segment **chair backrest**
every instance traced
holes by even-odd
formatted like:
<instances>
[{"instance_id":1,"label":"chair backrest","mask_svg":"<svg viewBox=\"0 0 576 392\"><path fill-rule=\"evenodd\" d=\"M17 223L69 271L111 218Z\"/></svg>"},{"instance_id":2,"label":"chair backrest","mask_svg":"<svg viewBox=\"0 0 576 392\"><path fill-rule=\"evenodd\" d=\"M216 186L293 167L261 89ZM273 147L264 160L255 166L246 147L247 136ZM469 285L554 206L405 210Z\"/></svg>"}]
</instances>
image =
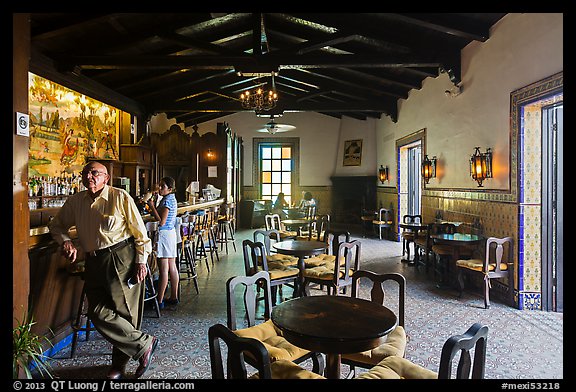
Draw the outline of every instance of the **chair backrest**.
<instances>
[{"instance_id":1,"label":"chair backrest","mask_svg":"<svg viewBox=\"0 0 576 392\"><path fill-rule=\"evenodd\" d=\"M150 221L145 223L146 228L148 236L152 241L152 245L156 244L157 240L158 233L159 223L158 221Z\"/></svg>"},{"instance_id":2,"label":"chair backrest","mask_svg":"<svg viewBox=\"0 0 576 392\"><path fill-rule=\"evenodd\" d=\"M328 244L327 254L336 256L339 248L340 243L345 242L351 242L351 235L349 231L329 229L325 231L325 235L323 241L327 242Z\"/></svg>"},{"instance_id":3,"label":"chair backrest","mask_svg":"<svg viewBox=\"0 0 576 392\"><path fill-rule=\"evenodd\" d=\"M479 323L474 323L464 334L451 336L445 343L442 349L438 374L438 379L448 379L452 378L452 372L454 367L456 367L455 379L484 379L488 328L488 327ZM456 366L455 359L458 359Z\"/></svg>"},{"instance_id":4,"label":"chair backrest","mask_svg":"<svg viewBox=\"0 0 576 392\"><path fill-rule=\"evenodd\" d=\"M356 270L352 277L352 297L359 298L359 288L363 279L371 281L370 296L371 301L385 306L386 298L384 288L384 283L390 281L395 281L398 285L398 325L404 327L405 313L406 281L405 277L399 273L384 273L380 274L365 270Z\"/></svg>"},{"instance_id":5,"label":"chair backrest","mask_svg":"<svg viewBox=\"0 0 576 392\"><path fill-rule=\"evenodd\" d=\"M392 226L393 224L393 215L392 210L384 208L380 208L378 211L378 217L379 225L382 226Z\"/></svg>"},{"instance_id":6,"label":"chair backrest","mask_svg":"<svg viewBox=\"0 0 576 392\"><path fill-rule=\"evenodd\" d=\"M268 266L266 258L267 254L268 255L265 244L261 242L255 242L247 239L242 242L243 256L245 271L246 276L250 276L255 274L259 270L268 271Z\"/></svg>"},{"instance_id":7,"label":"chair backrest","mask_svg":"<svg viewBox=\"0 0 576 392\"><path fill-rule=\"evenodd\" d=\"M248 324L248 328L256 324L256 312L258 307L257 294L258 289L263 289L264 311L264 317L266 320L270 318L270 314L272 307L272 299L270 285L270 277L268 271L260 271L252 276L236 276L229 278L226 284L227 308L227 325L230 330L237 330L237 324L236 319L237 311L236 303L237 301L238 287L243 287L243 298L244 308Z\"/></svg>"},{"instance_id":8,"label":"chair backrest","mask_svg":"<svg viewBox=\"0 0 576 392\"><path fill-rule=\"evenodd\" d=\"M256 229L253 234L253 242L263 242L269 255L273 252L272 246L272 241L279 242L281 241L280 233L277 229L266 230Z\"/></svg>"},{"instance_id":9,"label":"chair backrest","mask_svg":"<svg viewBox=\"0 0 576 392\"><path fill-rule=\"evenodd\" d=\"M403 223L421 223L422 221L422 216L418 214L416 215L408 215L408 214L403 216Z\"/></svg>"},{"instance_id":10,"label":"chair backrest","mask_svg":"<svg viewBox=\"0 0 576 392\"><path fill-rule=\"evenodd\" d=\"M269 353L261 342L255 339L239 337L228 328L221 324L215 324L210 327L208 331L209 349L211 365L212 379L247 379L248 375L244 358L244 353L248 353L252 359L251 364L258 372L260 379L271 379L271 373ZM227 355L225 361L222 355L222 351L220 345L220 341L223 341L227 347ZM224 372L224 362L226 362L227 373Z\"/></svg>"},{"instance_id":11,"label":"chair backrest","mask_svg":"<svg viewBox=\"0 0 576 392\"><path fill-rule=\"evenodd\" d=\"M495 277L508 273L508 270L502 271L501 268L501 263L508 264L513 262L513 238L509 237L501 238L490 237L486 240L485 257L482 272L488 273L490 264L495 266L493 271L489 273Z\"/></svg>"},{"instance_id":12,"label":"chair backrest","mask_svg":"<svg viewBox=\"0 0 576 392\"><path fill-rule=\"evenodd\" d=\"M313 204L315 205L310 205L305 208L304 214L304 218L307 219L315 219L317 215L317 205Z\"/></svg>"},{"instance_id":13,"label":"chair backrest","mask_svg":"<svg viewBox=\"0 0 576 392\"><path fill-rule=\"evenodd\" d=\"M430 234L452 234L456 232L457 231L455 224L443 222L445 223L433 223L430 228Z\"/></svg>"},{"instance_id":14,"label":"chair backrest","mask_svg":"<svg viewBox=\"0 0 576 392\"><path fill-rule=\"evenodd\" d=\"M312 239L320 241L325 241L325 237L326 231L330 229L330 215L326 214L322 214L324 215L319 215L310 221L307 232L308 236L308 240L312 240Z\"/></svg>"},{"instance_id":15,"label":"chair backrest","mask_svg":"<svg viewBox=\"0 0 576 392\"><path fill-rule=\"evenodd\" d=\"M352 284L352 271L358 271L360 268L361 242L357 240L354 240L349 242L341 242L338 246L336 257L337 262L334 263L334 271L333 282L336 287L340 287L347 286Z\"/></svg>"},{"instance_id":16,"label":"chair backrest","mask_svg":"<svg viewBox=\"0 0 576 392\"><path fill-rule=\"evenodd\" d=\"M282 228L281 223L281 219L279 215L280 214L266 214L264 218L265 222L265 226L266 230L273 230L271 229L281 230Z\"/></svg>"}]
</instances>

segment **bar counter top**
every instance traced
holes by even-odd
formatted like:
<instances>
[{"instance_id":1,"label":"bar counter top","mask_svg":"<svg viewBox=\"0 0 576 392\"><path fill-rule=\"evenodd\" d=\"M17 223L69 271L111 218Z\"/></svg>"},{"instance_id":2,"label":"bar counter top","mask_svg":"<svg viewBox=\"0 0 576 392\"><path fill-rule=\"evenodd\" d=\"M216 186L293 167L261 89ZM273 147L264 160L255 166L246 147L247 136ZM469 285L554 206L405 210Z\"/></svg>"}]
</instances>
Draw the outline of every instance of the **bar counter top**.
<instances>
[{"instance_id":1,"label":"bar counter top","mask_svg":"<svg viewBox=\"0 0 576 392\"><path fill-rule=\"evenodd\" d=\"M182 202L178 203L177 215L181 215L187 212L198 210L223 204L225 199L221 198L215 200L202 202L190 203L186 202ZM31 240L30 245L34 245L38 243L40 237L45 236L49 236L49 231L47 226L37 226L39 227L30 228L30 234ZM144 222L153 221L154 217L150 214L143 214L142 217Z\"/></svg>"}]
</instances>

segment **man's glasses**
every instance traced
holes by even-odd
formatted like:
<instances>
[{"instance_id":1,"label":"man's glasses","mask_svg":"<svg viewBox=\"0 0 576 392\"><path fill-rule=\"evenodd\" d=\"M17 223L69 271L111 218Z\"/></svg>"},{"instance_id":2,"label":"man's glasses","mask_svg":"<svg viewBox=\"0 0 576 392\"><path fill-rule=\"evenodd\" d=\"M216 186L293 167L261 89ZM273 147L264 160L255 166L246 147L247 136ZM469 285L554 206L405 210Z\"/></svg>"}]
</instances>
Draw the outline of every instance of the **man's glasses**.
<instances>
[{"instance_id":1,"label":"man's glasses","mask_svg":"<svg viewBox=\"0 0 576 392\"><path fill-rule=\"evenodd\" d=\"M88 176L88 174L95 178L100 177L98 176L107 174L106 172L102 172L94 169L95 170L82 171L82 175Z\"/></svg>"}]
</instances>

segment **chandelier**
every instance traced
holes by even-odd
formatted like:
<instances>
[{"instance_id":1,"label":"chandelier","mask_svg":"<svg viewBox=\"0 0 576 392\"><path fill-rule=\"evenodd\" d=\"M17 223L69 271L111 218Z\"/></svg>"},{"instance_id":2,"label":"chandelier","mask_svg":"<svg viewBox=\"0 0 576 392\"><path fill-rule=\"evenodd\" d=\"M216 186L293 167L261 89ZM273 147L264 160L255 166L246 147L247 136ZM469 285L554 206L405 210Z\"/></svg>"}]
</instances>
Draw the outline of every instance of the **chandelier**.
<instances>
[{"instance_id":1,"label":"chandelier","mask_svg":"<svg viewBox=\"0 0 576 392\"><path fill-rule=\"evenodd\" d=\"M240 95L241 104L242 103L242 108L257 111L268 111L275 107L277 103L278 99L278 95L275 88L274 79L274 73L271 74L272 82L272 88L268 90L259 87L253 91L247 90Z\"/></svg>"}]
</instances>

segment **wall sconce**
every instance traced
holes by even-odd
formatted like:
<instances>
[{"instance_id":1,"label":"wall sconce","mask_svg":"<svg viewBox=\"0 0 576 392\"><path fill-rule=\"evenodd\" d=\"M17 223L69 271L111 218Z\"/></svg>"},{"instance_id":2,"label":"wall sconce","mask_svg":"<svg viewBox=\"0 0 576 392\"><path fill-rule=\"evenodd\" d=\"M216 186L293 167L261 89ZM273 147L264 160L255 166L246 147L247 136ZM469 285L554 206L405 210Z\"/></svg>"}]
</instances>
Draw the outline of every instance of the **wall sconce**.
<instances>
[{"instance_id":1,"label":"wall sconce","mask_svg":"<svg viewBox=\"0 0 576 392\"><path fill-rule=\"evenodd\" d=\"M380 167L378 171L378 176L381 183L384 183L385 181L389 181L389 171L387 166L385 167L382 166L384 165L380 165Z\"/></svg>"},{"instance_id":2,"label":"wall sconce","mask_svg":"<svg viewBox=\"0 0 576 392\"><path fill-rule=\"evenodd\" d=\"M422 178L424 179L426 185L427 184L429 183L430 178L435 178L436 176L436 164L437 160L436 156L433 156L430 160L426 154L422 162L421 167Z\"/></svg>"},{"instance_id":3,"label":"wall sconce","mask_svg":"<svg viewBox=\"0 0 576 392\"><path fill-rule=\"evenodd\" d=\"M492 178L492 153L489 147L484 154L480 152L480 147L475 147L475 151L470 160L470 173L472 178L478 182L478 187L483 187L482 182L487 178Z\"/></svg>"},{"instance_id":4,"label":"wall sconce","mask_svg":"<svg viewBox=\"0 0 576 392\"><path fill-rule=\"evenodd\" d=\"M215 158L215 154L213 150L209 148L207 151L206 156L209 160L211 160Z\"/></svg>"}]
</instances>

